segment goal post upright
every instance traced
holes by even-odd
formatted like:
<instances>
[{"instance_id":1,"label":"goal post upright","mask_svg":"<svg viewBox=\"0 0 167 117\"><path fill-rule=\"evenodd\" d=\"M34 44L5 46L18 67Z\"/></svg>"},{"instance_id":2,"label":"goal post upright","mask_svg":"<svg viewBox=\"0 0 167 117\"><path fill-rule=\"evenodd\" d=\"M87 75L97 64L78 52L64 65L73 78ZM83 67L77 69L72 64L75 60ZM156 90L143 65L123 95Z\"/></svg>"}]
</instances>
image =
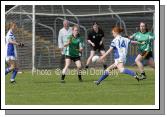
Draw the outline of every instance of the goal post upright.
<instances>
[{"instance_id":1,"label":"goal post upright","mask_svg":"<svg viewBox=\"0 0 167 117\"><path fill-rule=\"evenodd\" d=\"M33 5L33 9L31 10L33 10L32 21L32 75L34 73L35 67L35 5Z\"/></svg>"}]
</instances>

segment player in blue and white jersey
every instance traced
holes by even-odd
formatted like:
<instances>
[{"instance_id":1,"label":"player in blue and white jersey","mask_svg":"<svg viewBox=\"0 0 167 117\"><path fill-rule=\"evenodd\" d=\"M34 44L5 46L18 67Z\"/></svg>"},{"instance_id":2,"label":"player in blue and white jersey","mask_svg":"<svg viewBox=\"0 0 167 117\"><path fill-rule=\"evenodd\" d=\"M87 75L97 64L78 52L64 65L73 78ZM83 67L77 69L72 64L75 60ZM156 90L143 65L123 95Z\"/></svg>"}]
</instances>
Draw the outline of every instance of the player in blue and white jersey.
<instances>
[{"instance_id":1,"label":"player in blue and white jersey","mask_svg":"<svg viewBox=\"0 0 167 117\"><path fill-rule=\"evenodd\" d=\"M22 43L20 43L16 42L16 38L14 34L15 30L16 32L17 27L16 23L12 22L8 25L11 25L9 26L10 28L8 32L7 32L5 40L6 44L6 54L5 56L6 62L8 65L8 66L5 70L5 75L6 75L10 72L12 71L13 72L10 79L11 83L14 83L15 82L15 78L17 74L18 70L17 63L16 64L17 57L16 46L20 46L21 47L25 45Z\"/></svg>"},{"instance_id":2,"label":"player in blue and white jersey","mask_svg":"<svg viewBox=\"0 0 167 117\"><path fill-rule=\"evenodd\" d=\"M139 42L128 40L130 39L121 36L120 34L123 30L123 29L119 27L115 27L112 29L112 33L114 37L114 39L111 43L110 47L106 53L102 56L101 55L99 62L100 60L100 62L104 60L108 54L112 51L114 51L114 57L115 63L111 65L105 70L103 75L100 77L98 81L95 81L95 84L99 85L101 81L105 79L107 77L108 77L110 70L117 69L118 69L120 73L127 74L131 76L132 76L139 81L139 80L143 80L137 75L137 73L133 71L126 68L124 68L124 64L126 63L126 56L128 52L128 47L130 43L137 43Z\"/></svg>"}]
</instances>

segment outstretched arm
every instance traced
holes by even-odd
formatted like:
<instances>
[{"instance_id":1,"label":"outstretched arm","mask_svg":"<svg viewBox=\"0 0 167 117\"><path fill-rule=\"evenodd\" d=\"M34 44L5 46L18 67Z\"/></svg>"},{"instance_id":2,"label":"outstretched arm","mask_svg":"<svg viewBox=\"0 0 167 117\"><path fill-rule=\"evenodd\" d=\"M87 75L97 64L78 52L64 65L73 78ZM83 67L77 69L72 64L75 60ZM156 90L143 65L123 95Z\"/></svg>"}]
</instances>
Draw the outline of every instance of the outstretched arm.
<instances>
[{"instance_id":1,"label":"outstretched arm","mask_svg":"<svg viewBox=\"0 0 167 117\"><path fill-rule=\"evenodd\" d=\"M14 40L10 39L9 42L10 43L15 45L19 45L19 43L18 43Z\"/></svg>"},{"instance_id":2,"label":"outstretched arm","mask_svg":"<svg viewBox=\"0 0 167 117\"><path fill-rule=\"evenodd\" d=\"M16 45L20 47L23 47L24 45L24 44L20 42L21 43L16 42L16 40L14 40L10 39L9 42L10 43Z\"/></svg>"},{"instance_id":3,"label":"outstretched arm","mask_svg":"<svg viewBox=\"0 0 167 117\"><path fill-rule=\"evenodd\" d=\"M100 57L100 61L104 60L109 53L113 50L113 47L110 47L104 55Z\"/></svg>"},{"instance_id":4,"label":"outstretched arm","mask_svg":"<svg viewBox=\"0 0 167 117\"><path fill-rule=\"evenodd\" d=\"M64 47L66 47L71 43L70 38L67 42L67 43L64 44Z\"/></svg>"},{"instance_id":5,"label":"outstretched arm","mask_svg":"<svg viewBox=\"0 0 167 117\"><path fill-rule=\"evenodd\" d=\"M90 40L87 40L89 44L91 44L94 48L95 44Z\"/></svg>"},{"instance_id":6,"label":"outstretched arm","mask_svg":"<svg viewBox=\"0 0 167 117\"><path fill-rule=\"evenodd\" d=\"M145 42L141 42L135 41L131 41L131 44L142 44L140 45L147 43Z\"/></svg>"}]
</instances>

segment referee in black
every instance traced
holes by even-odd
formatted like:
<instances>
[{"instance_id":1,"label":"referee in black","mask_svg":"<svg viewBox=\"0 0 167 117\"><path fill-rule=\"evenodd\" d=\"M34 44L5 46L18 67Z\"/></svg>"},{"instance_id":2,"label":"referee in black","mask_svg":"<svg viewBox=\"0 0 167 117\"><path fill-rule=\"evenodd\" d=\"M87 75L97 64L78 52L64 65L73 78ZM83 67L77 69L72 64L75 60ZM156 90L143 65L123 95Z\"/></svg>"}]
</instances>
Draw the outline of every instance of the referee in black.
<instances>
[{"instance_id":1,"label":"referee in black","mask_svg":"<svg viewBox=\"0 0 167 117\"><path fill-rule=\"evenodd\" d=\"M93 22L92 29L89 31L87 40L89 44L91 49L90 51L90 55L88 59L87 60L85 68L87 69L88 68L93 56L95 55L96 50L102 55L106 54L105 53L105 50L103 42L104 40L104 33L102 29L98 27L100 26L98 24L97 22ZM103 61L103 66L105 70L107 68L107 64L106 66L105 61Z\"/></svg>"}]
</instances>

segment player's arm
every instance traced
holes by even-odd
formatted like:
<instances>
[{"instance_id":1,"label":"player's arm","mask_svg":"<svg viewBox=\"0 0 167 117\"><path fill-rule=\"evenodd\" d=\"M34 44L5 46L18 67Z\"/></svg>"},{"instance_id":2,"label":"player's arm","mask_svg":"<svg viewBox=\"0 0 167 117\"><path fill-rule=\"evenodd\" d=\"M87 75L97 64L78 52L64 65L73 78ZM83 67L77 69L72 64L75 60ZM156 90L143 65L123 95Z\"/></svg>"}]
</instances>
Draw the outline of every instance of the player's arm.
<instances>
[{"instance_id":1,"label":"player's arm","mask_svg":"<svg viewBox=\"0 0 167 117\"><path fill-rule=\"evenodd\" d=\"M91 44L94 48L95 44L91 41L91 33L89 32L87 40L88 43Z\"/></svg>"},{"instance_id":2,"label":"player's arm","mask_svg":"<svg viewBox=\"0 0 167 117\"><path fill-rule=\"evenodd\" d=\"M130 35L126 35L126 38L131 39L129 40L134 39L135 39L135 37L137 33L133 33L135 34L128 36Z\"/></svg>"},{"instance_id":3,"label":"player's arm","mask_svg":"<svg viewBox=\"0 0 167 117\"><path fill-rule=\"evenodd\" d=\"M82 53L84 48L84 45L82 37L81 40L79 44L79 52Z\"/></svg>"},{"instance_id":4,"label":"player's arm","mask_svg":"<svg viewBox=\"0 0 167 117\"><path fill-rule=\"evenodd\" d=\"M67 47L71 42L71 36L69 36L67 41L64 45L64 47Z\"/></svg>"},{"instance_id":5,"label":"player's arm","mask_svg":"<svg viewBox=\"0 0 167 117\"><path fill-rule=\"evenodd\" d=\"M10 39L9 38L9 43L19 46L19 47L23 47L24 45L24 44L20 42L21 43L16 42L16 40Z\"/></svg>"},{"instance_id":6,"label":"player's arm","mask_svg":"<svg viewBox=\"0 0 167 117\"><path fill-rule=\"evenodd\" d=\"M153 40L151 41L155 40L155 36L151 31L149 34L149 40Z\"/></svg>"},{"instance_id":7,"label":"player's arm","mask_svg":"<svg viewBox=\"0 0 167 117\"><path fill-rule=\"evenodd\" d=\"M67 42L67 43L64 44L64 47L66 47L71 43L69 39Z\"/></svg>"},{"instance_id":8,"label":"player's arm","mask_svg":"<svg viewBox=\"0 0 167 117\"><path fill-rule=\"evenodd\" d=\"M107 56L108 54L112 52L113 48L114 47L110 47L104 55L100 57L100 61L104 60Z\"/></svg>"},{"instance_id":9,"label":"player's arm","mask_svg":"<svg viewBox=\"0 0 167 117\"><path fill-rule=\"evenodd\" d=\"M130 39L130 43L133 44L144 44L137 41L135 41L136 32L135 34L134 32L134 34L130 36L126 36L126 38ZM133 39L135 40L132 40Z\"/></svg>"},{"instance_id":10,"label":"player's arm","mask_svg":"<svg viewBox=\"0 0 167 117\"><path fill-rule=\"evenodd\" d=\"M79 50L80 53L84 52L83 51L83 47L80 47Z\"/></svg>"},{"instance_id":11,"label":"player's arm","mask_svg":"<svg viewBox=\"0 0 167 117\"><path fill-rule=\"evenodd\" d=\"M103 36L100 42L100 44L101 46L104 40L104 37Z\"/></svg>"},{"instance_id":12,"label":"player's arm","mask_svg":"<svg viewBox=\"0 0 167 117\"><path fill-rule=\"evenodd\" d=\"M132 44L146 44L144 42L140 43L142 42L134 41L129 42Z\"/></svg>"},{"instance_id":13,"label":"player's arm","mask_svg":"<svg viewBox=\"0 0 167 117\"><path fill-rule=\"evenodd\" d=\"M91 44L94 48L95 45L92 41L88 39L89 40L87 40L89 44Z\"/></svg>"},{"instance_id":14,"label":"player's arm","mask_svg":"<svg viewBox=\"0 0 167 117\"><path fill-rule=\"evenodd\" d=\"M16 40L9 39L9 43L16 45L19 45L18 41L17 43Z\"/></svg>"},{"instance_id":15,"label":"player's arm","mask_svg":"<svg viewBox=\"0 0 167 117\"><path fill-rule=\"evenodd\" d=\"M104 32L102 30L102 38L100 42L100 44L101 46L104 40Z\"/></svg>"}]
</instances>

